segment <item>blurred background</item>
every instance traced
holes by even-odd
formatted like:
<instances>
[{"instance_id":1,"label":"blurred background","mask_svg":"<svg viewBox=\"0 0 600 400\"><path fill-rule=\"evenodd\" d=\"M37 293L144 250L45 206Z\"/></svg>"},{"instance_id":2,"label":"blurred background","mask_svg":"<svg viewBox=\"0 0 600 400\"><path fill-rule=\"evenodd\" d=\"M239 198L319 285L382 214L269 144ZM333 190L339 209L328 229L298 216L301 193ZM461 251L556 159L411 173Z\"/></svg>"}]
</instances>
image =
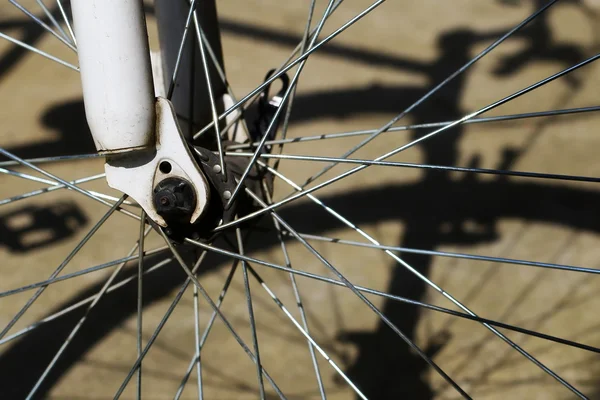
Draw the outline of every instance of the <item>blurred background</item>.
<instances>
[{"instance_id":1,"label":"blurred background","mask_svg":"<svg viewBox=\"0 0 600 400\"><path fill-rule=\"evenodd\" d=\"M317 192L320 199L386 245L599 268L600 196L597 184L380 167L372 167ZM310 57L298 86L288 135L292 137L379 128L544 4L546 0L408 0L386 2ZM403 253L402 258L483 317L599 347L599 276L525 266ZM398 123L415 124L455 120L598 53L600 7L593 1L561 0ZM454 399L460 396L347 289L303 278L297 278L313 337L368 397L374 399ZM590 113L460 126L392 158L396 161L588 176L600 175L598 123L600 116ZM85 121L79 74L0 39L0 146L23 158L89 153L95 150ZM574 395L478 323L373 296L374 303L474 398L568 399ZM107 210L81 195L59 190L0 206L0 292L46 279ZM40 399L111 399L136 359L136 285L134 280L101 300L39 391ZM301 40L310 1L219 0L218 7L226 73L238 98L260 85L267 71L280 65ZM320 399L306 341L257 283L251 283L263 365L289 399ZM0 399L23 399L84 312L83 307L0 345ZM449 308L450 303L379 250L333 243L310 242L354 284ZM190 286L144 360L143 398L173 398L194 352L194 297ZM222 399L257 399L256 369L222 322L216 321L202 353L205 398ZM488 113L502 115L598 105L600 66L593 63ZM501 331L592 399L600 397L600 355L510 331ZM65 274L124 257L138 238L139 224L118 214L110 218L68 265ZM12 329L9 335L98 292L112 271L105 269L51 285ZM182 284L185 275L174 262L144 277L144 343L148 340ZM0 3L0 31L76 65L76 55L9 2ZM301 233L365 241L304 198L283 207L281 215ZM238 270L221 309L247 344L251 341L242 275ZM285 260L267 217L245 249L252 256L282 265ZM286 145L287 154L339 156L365 137L344 138ZM405 130L382 135L352 157L371 160L429 131ZM67 180L103 173L102 159L43 164L45 169ZM215 300L230 270L228 258L209 256L199 278ZM288 275L256 265L266 282L299 318ZM323 358L318 359L329 399L353 399L353 392ZM362 0L346 0L325 23L323 38L370 5ZM287 241L293 267L327 276L326 269L297 242ZM279 171L298 183L322 169L323 164L282 160ZM3 200L45 185L1 174L0 191ZM0 325L5 326L32 295L31 291L0 298ZM152 49L158 49L153 3L145 2ZM200 325L204 329L213 311L200 300ZM181 398L198 398L193 374ZM42 19L47 18L35 1L18 1ZM112 193L100 179L83 185L86 189ZM275 200L292 192L282 181L275 181ZM147 238L147 250L162 245L154 232ZM319 20L328 2L318 0L314 20ZM135 398L135 383L130 383L122 398ZM340 165L324 176L323 180L350 168ZM125 268L123 276L135 275L135 262ZM48 0L48 7L58 18L60 10ZM159 253L148 266L166 259ZM279 397L267 386L268 398Z\"/></svg>"}]
</instances>

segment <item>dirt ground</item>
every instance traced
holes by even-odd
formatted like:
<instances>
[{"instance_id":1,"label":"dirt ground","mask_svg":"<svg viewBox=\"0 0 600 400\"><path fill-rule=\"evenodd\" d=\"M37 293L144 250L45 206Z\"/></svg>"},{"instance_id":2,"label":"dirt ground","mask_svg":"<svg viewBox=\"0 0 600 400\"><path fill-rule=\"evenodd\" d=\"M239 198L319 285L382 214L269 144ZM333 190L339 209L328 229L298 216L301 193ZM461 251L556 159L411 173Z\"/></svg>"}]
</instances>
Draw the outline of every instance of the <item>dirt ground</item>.
<instances>
[{"instance_id":1,"label":"dirt ground","mask_svg":"<svg viewBox=\"0 0 600 400\"><path fill-rule=\"evenodd\" d=\"M600 265L600 193L594 183L373 166L314 194L384 245L596 268ZM409 0L387 1L310 58L300 81L289 132L291 137L379 128L540 6L545 1ZM405 267L381 250L310 240L311 245L354 284L459 311L458 307L406 269L410 266L482 317L592 346L600 346L598 301L599 277L587 273L401 252ZM598 53L598 15L593 2L563 1L481 60L396 125L456 120ZM370 399L452 399L461 397L348 289L297 277L312 337ZM599 177L597 113L467 125L450 130L389 159L394 161ZM369 295L369 299L472 397L490 399L568 399L576 395L477 322ZM75 72L0 40L0 146L24 158L93 152L87 132L79 79ZM71 191L58 190L0 207L0 292L46 280L108 208ZM112 399L136 358L136 285L134 281L102 298L38 392L40 397L54 399ZM218 1L227 77L239 97L259 85L267 71L283 62L301 38L310 1ZM262 365L289 399L320 399L306 340L254 279L251 285ZM143 396L150 399L173 398L195 351L194 296L190 286L143 361ZM0 399L23 399L82 315L85 306L0 346ZM205 399L257 399L256 368L222 322L217 319L201 354ZM595 353L500 328L500 332L590 398L600 398L600 357ZM485 114L493 116L598 105L600 65L593 63ZM64 268L64 275L126 256L139 235L139 223L120 214L112 216ZM50 285L10 331L6 337L59 310L97 293L112 273L112 267ZM171 263L144 276L143 343L147 343L185 279L179 265ZM298 232L363 242L367 241L304 198L281 209L281 214ZM0 31L75 64L77 56L53 36L43 33L10 3L0 5ZM244 341L252 348L242 271L238 268L221 310ZM285 145L284 153L338 157L365 136ZM385 133L352 157L371 160L427 132L434 128ZM262 266L253 266L296 319L301 320L288 274ZM50 172L68 181L104 172L99 158L43 165ZM209 256L198 278L216 300L230 270L230 260ZM247 246L248 255L282 265L286 263L275 234L256 232ZM332 277L332 273L299 243L290 239L286 242L293 268ZM351 399L356 395L324 358L317 356L328 399ZM370 5L362 0L347 0L325 23L323 38ZM33 294L33 290L0 298L0 327L6 326ZM321 163L282 161L280 171L298 184L325 166ZM2 174L0 182L2 200L46 185ZM213 312L207 302L199 300L200 330L204 330ZM196 373L192 374L181 398L198 398ZM118 196L100 178L81 187ZM276 181L275 200L293 191L282 181ZM163 245L154 231L146 238L146 250ZM151 5L148 18L152 48L157 46ZM121 398L136 398L134 377ZM136 263L127 266L116 281L135 274ZM21 3L43 18L34 0ZM318 0L315 21L321 16L327 2ZM337 166L323 180L353 167ZM147 261L147 268L166 258L158 254ZM265 383L268 398L278 398L272 387ZM13 170L39 176L25 167ZM273 228L266 217L260 226Z\"/></svg>"}]
</instances>

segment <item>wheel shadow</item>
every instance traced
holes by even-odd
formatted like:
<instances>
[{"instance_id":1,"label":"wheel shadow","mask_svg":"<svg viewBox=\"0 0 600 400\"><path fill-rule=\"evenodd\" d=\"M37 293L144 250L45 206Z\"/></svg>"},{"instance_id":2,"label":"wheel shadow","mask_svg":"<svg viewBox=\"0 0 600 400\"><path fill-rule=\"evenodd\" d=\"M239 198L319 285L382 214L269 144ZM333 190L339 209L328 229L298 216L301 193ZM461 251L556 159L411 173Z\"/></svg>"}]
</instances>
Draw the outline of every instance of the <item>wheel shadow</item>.
<instances>
[{"instance_id":1,"label":"wheel shadow","mask_svg":"<svg viewBox=\"0 0 600 400\"><path fill-rule=\"evenodd\" d=\"M398 221L405 227L403 235L395 240L402 247L431 249L450 244L471 245L498 240L497 223L501 218L517 218L526 221L548 222L591 232L600 232L599 217L595 211L600 195L597 191L571 188L553 184L517 183L503 179L483 182L468 174L458 181L440 171L426 171L418 183L406 185L388 185L369 190L355 189L348 193L321 197L325 203L360 226L386 221ZM339 340L356 344L359 356L345 371L370 399L404 398L427 399L433 396L432 387L423 379L427 365L410 351L383 322L372 331L346 331L340 333ZM0 358L0 398L24 398L82 314L75 312L36 329L10 345ZM360 112L396 113L410 105L406 99L414 100L426 93L427 88L402 85L393 87L372 85L364 88L354 88L297 95L291 121L297 123L328 117L345 118ZM40 397L46 396L54 384L101 339L135 313L136 288L134 282L101 301L38 392ZM429 82L440 82L468 61L474 46L499 36L500 32L477 32L464 29L444 33L439 38L440 56L430 64L400 57L379 56L377 62L425 75ZM566 67L584 59L584 51L578 47L554 43L546 17L542 17L525 30L530 41L525 49L504 59L495 72L498 76L512 75L534 62L556 62ZM53 107L43 118L44 124L62 133L56 142L9 149L26 158L49 154L47 144L61 154L93 152L93 145L83 131L87 129L81 104L79 100ZM459 109L467 75L456 78L434 97L413 112L410 116L415 123L431 122L432 115L441 120L454 120L464 116L464 110ZM299 232L322 234L344 227L337 220L312 218L320 210L311 203L300 202L282 209L282 215ZM460 126L420 145L424 164L457 165L462 130ZM169 266L145 277L145 306L165 298L186 278L177 266ZM419 309L402 303L387 301L382 308L383 313L413 341L421 314ZM426 288L423 282L400 267L394 267L386 292L416 300L423 298ZM262 40L296 44L300 39L289 40L287 36L229 22L223 28L228 33L251 34ZM332 44L323 49L329 54L367 62L375 57L370 53ZM432 257L405 253L401 257L426 277L430 272ZM433 357L448 340L447 331L432 337L424 351ZM520 149L506 149L499 168L509 170L518 157ZM56 311L98 292L100 285L84 289L77 297L57 307ZM271 235L265 235L249 250L262 250L278 245ZM208 264L214 269L225 264L226 259L212 256ZM474 233L465 228L464 221L475 221L479 229ZM470 164L475 168L480 161L475 157ZM572 79L570 83L577 88L578 80ZM446 193L454 194L438 201ZM524 204L522 198L534 199Z\"/></svg>"}]
</instances>

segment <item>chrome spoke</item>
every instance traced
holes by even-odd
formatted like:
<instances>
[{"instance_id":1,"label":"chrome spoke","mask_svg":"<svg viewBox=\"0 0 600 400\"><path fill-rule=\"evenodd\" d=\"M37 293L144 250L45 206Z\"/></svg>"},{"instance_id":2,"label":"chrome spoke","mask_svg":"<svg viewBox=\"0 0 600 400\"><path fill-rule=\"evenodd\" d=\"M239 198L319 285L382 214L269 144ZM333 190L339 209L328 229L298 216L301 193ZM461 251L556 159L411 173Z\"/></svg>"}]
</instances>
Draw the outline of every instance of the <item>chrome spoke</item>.
<instances>
[{"instance_id":1,"label":"chrome spoke","mask_svg":"<svg viewBox=\"0 0 600 400\"><path fill-rule=\"evenodd\" d=\"M59 183L61 183L69 188L101 203L112 208L113 204L112 204L91 194L91 193L60 178L20 158L0 147L0 154L10 158L17 162L34 170L50 178ZM120 208L116 208L119 212L140 221L140 216L134 214L127 210Z\"/></svg>"},{"instance_id":2,"label":"chrome spoke","mask_svg":"<svg viewBox=\"0 0 600 400\"><path fill-rule=\"evenodd\" d=\"M207 302L216 313L232 335L254 363L257 363L257 359L250 349L241 338L220 310L213 301L195 276L193 271L191 271L172 244L167 236L161 230L160 232L180 266L188 276L186 283L192 281ZM267 379L280 398L284 399L285 397L279 388L265 369L261 366L263 376Z\"/></svg>"},{"instance_id":3,"label":"chrome spoke","mask_svg":"<svg viewBox=\"0 0 600 400\"><path fill-rule=\"evenodd\" d=\"M300 332L323 357L332 367L346 382L359 397L366 400L367 398L331 358L316 342L300 324L292 315L282 302L266 284L264 281L253 268L249 267L249 270L265 291L266 291L276 304L292 322ZM243 259L241 263L246 263Z\"/></svg>"},{"instance_id":4,"label":"chrome spoke","mask_svg":"<svg viewBox=\"0 0 600 400\"><path fill-rule=\"evenodd\" d=\"M363 11L348 21L339 28L288 64L270 77L241 99L222 113L219 117L219 121L236 110L249 100L264 90L269 85L289 70L305 60L313 53L361 19L386 1L387 0L377 0ZM205 126L202 130L197 133L196 136L200 135L204 132L212 127L214 123L212 122Z\"/></svg>"},{"instance_id":5,"label":"chrome spoke","mask_svg":"<svg viewBox=\"0 0 600 400\"><path fill-rule=\"evenodd\" d=\"M119 202L115 203L110 209L91 229L86 235L75 247L51 275L49 279L56 278L58 275L67 265L79 251L118 208L126 196L124 195ZM0 333L0 338L1 340L17 322L29 308L39 297L48 286L41 286L4 328Z\"/></svg>"},{"instance_id":6,"label":"chrome spoke","mask_svg":"<svg viewBox=\"0 0 600 400\"><path fill-rule=\"evenodd\" d=\"M256 360L257 380L259 387L259 395L262 400L265 400L265 394L262 370L262 364L260 360L260 354L255 320L253 308L251 291L248 276L248 267L245 261L242 259L242 268L246 298L250 325L255 356ZM243 255L244 251L240 229L236 229L236 236L239 253Z\"/></svg>"},{"instance_id":7,"label":"chrome spoke","mask_svg":"<svg viewBox=\"0 0 600 400\"><path fill-rule=\"evenodd\" d=\"M587 268L561 264L532 261L515 259L459 253L440 251L417 249L394 246L378 245L371 243L359 242L338 238L334 238L308 234L299 233L299 235L308 240L313 240L353 246L394 251L404 253L408 253L428 255L490 262L499 263L520 265L578 272L596 274L600 274L600 269L596 268Z\"/></svg>"},{"instance_id":8,"label":"chrome spoke","mask_svg":"<svg viewBox=\"0 0 600 400\"><path fill-rule=\"evenodd\" d=\"M194 308L195 330L195 343L196 347L195 352L195 360L197 376L198 396L199 400L201 400L205 397L203 396L202 373L202 367L200 349L200 339L199 316L199 306L198 291L196 286L193 286L193 298Z\"/></svg>"},{"instance_id":9,"label":"chrome spoke","mask_svg":"<svg viewBox=\"0 0 600 400\"><path fill-rule=\"evenodd\" d=\"M266 130L263 134L263 136L253 155L241 176L234 190L225 207L227 209L232 205L244 184L244 182L250 172L262 150L265 142L274 128L281 112L285 107L287 101L301 74L303 69L306 65L307 59L301 61L292 79L281 100L280 105L275 112ZM326 9L318 25L315 33L308 46L310 50L313 47L322 29L334 3L334 0L330 0ZM215 121L215 126L218 126L218 121Z\"/></svg>"},{"instance_id":10,"label":"chrome spoke","mask_svg":"<svg viewBox=\"0 0 600 400\"><path fill-rule=\"evenodd\" d=\"M47 17L55 28L59 31L61 36L72 44L74 44L55 18L54 17L51 12L43 2L42 0L36 0L36 1Z\"/></svg>"},{"instance_id":11,"label":"chrome spoke","mask_svg":"<svg viewBox=\"0 0 600 400\"><path fill-rule=\"evenodd\" d=\"M214 96L206 54L204 42L202 39L201 28L197 15L197 11L193 10L194 25L196 30L196 34L199 39L198 44L200 51L204 73L206 81L212 116L215 135L215 139L217 146L221 170L220 172L222 179L227 180L226 165L224 159L224 153L222 145L222 139L219 125L217 109Z\"/></svg>"},{"instance_id":12,"label":"chrome spoke","mask_svg":"<svg viewBox=\"0 0 600 400\"><path fill-rule=\"evenodd\" d=\"M0 292L0 298L9 296L21 293L25 291L48 286L52 284L95 272L102 270L121 263L131 261L139 258L139 256L135 256L129 255L129 256L114 260L101 264L100 264L81 270L72 273L59 276L49 279L26 285L18 288ZM166 250L166 245L158 248L145 252L143 256L147 256L157 254Z\"/></svg>"},{"instance_id":13,"label":"chrome spoke","mask_svg":"<svg viewBox=\"0 0 600 400\"><path fill-rule=\"evenodd\" d=\"M486 117L474 118L464 122L465 125L483 123L500 122L541 117L566 115L600 111L600 106L593 106L591 107L584 107L538 112L525 113L490 117ZM272 145L313 141L368 135L376 133L379 129L361 130L326 134L306 136L282 139L269 140L265 142L265 145ZM388 128L385 133L441 127L451 123L454 121L445 121L441 122L408 125ZM259 142L247 143L233 144L226 147L226 150L235 150L252 148L257 146Z\"/></svg>"},{"instance_id":14,"label":"chrome spoke","mask_svg":"<svg viewBox=\"0 0 600 400\"><path fill-rule=\"evenodd\" d=\"M420 105L469 68L482 58L488 54L503 42L521 29L559 0L551 0L543 7L534 13L486 48L460 68L453 73L443 81L430 90L419 99L399 114L378 130L343 154L340 158L346 158L353 154L393 126L397 122ZM336 163L332 163L324 168L316 174L307 179L301 186L303 187L317 179L335 167Z\"/></svg>"},{"instance_id":15,"label":"chrome spoke","mask_svg":"<svg viewBox=\"0 0 600 400\"><path fill-rule=\"evenodd\" d=\"M85 322L90 312L101 299L107 291L116 277L121 271L125 264L125 262L119 265L113 272L104 284L100 291L95 295L94 299L88 307L83 316L79 320L61 346L36 383L28 395L26 399L32 399L37 391L59 359ZM140 247L144 237L150 232L151 228L150 226L146 232L144 232L142 223L140 239L127 255L131 256L139 245Z\"/></svg>"},{"instance_id":16,"label":"chrome spoke","mask_svg":"<svg viewBox=\"0 0 600 400\"><path fill-rule=\"evenodd\" d=\"M75 161L88 159L95 158L100 158L105 156L98 153L92 153L90 154L86 154L63 156L57 156L43 157L28 159L23 160L33 164L54 162ZM16 161L0 161L0 167L19 165L21 163Z\"/></svg>"},{"instance_id":17,"label":"chrome spoke","mask_svg":"<svg viewBox=\"0 0 600 400\"><path fill-rule=\"evenodd\" d=\"M177 55L176 61L167 92L167 99L171 99L174 91L180 67L181 60L183 53L184 48L187 40L188 33L192 18L193 13L196 7L198 0L193 0L190 5L184 29L180 43Z\"/></svg>"},{"instance_id":18,"label":"chrome spoke","mask_svg":"<svg viewBox=\"0 0 600 400\"><path fill-rule=\"evenodd\" d=\"M453 386L458 393L466 399L471 397L426 354L388 318L367 298L337 269L315 249L304 239L274 211L270 211L271 215L276 218L279 223L290 233L312 254L335 275L365 304L388 326L407 344L449 384ZM246 187L246 193L256 201L263 208L268 206L256 195Z\"/></svg>"},{"instance_id":19,"label":"chrome spoke","mask_svg":"<svg viewBox=\"0 0 600 400\"><path fill-rule=\"evenodd\" d=\"M299 161L322 162L331 162L353 164L358 164L362 166L376 166L395 167L425 169L493 175L524 177L529 178L546 179L568 181L591 182L596 183L600 182L600 178L594 177L574 175L554 174L520 171L513 171L493 169L459 167L399 162L370 160L329 157L280 154L261 154L260 157L267 159L282 159ZM254 153L230 152L226 152L227 156L251 157Z\"/></svg>"},{"instance_id":20,"label":"chrome spoke","mask_svg":"<svg viewBox=\"0 0 600 400\"><path fill-rule=\"evenodd\" d=\"M56 0L57 4L59 8L65 24L67 27L73 44L76 46L77 44L76 40L75 35L68 17L62 4L62 0Z\"/></svg>"},{"instance_id":21,"label":"chrome spoke","mask_svg":"<svg viewBox=\"0 0 600 400\"><path fill-rule=\"evenodd\" d=\"M289 275L298 309L302 320L303 329L310 335L304 304L302 300L297 282L294 274L290 273ZM308 347L316 377L319 390L322 400L326 400L326 394L314 348L311 342L307 340ZM273 223L277 234L277 238L280 243L286 267L291 269L292 266L287 247L283 238L283 232L277 219L273 217ZM272 203L272 199L268 189L269 188L263 187L263 190L266 196L268 203ZM263 186L265 185L263 180Z\"/></svg>"},{"instance_id":22,"label":"chrome spoke","mask_svg":"<svg viewBox=\"0 0 600 400\"><path fill-rule=\"evenodd\" d=\"M190 279L187 278L179 290L166 312L149 339L140 356L138 356L125 379L117 391L114 397L115 400L121 396L125 388L141 364L144 358L169 319L182 297L190 283ZM195 265L193 269L193 274L201 266L202 257ZM174 255L177 260L178 255L174 254ZM170 245L170 241L166 243Z\"/></svg>"},{"instance_id":23,"label":"chrome spoke","mask_svg":"<svg viewBox=\"0 0 600 400\"><path fill-rule=\"evenodd\" d=\"M489 324L483 323L485 327L541 369L579 397L586 398L583 394L569 383L495 328ZM478 316L454 297L401 258L389 250L382 250L389 256L399 264L427 285L436 291L465 312L475 317ZM325 204L314 196L309 194L308 197L339 221L375 245L381 245L378 241L347 219ZM313 248L295 231L286 223L282 223L293 237L299 241L324 264L328 266L331 270L339 276L342 274L337 272L333 266ZM245 189L247 193L258 202L261 206L266 207L266 204L262 201L248 189ZM301 187L294 183L288 179L283 180L297 191L302 191ZM281 222L283 221L276 213L271 211L271 214ZM276 176L283 178L283 174L277 172ZM447 380L449 384L453 384L453 382L448 376ZM269 171L276 173L272 169ZM445 376L442 371L442 376L447 377ZM429 364L433 366L436 364Z\"/></svg>"},{"instance_id":24,"label":"chrome spoke","mask_svg":"<svg viewBox=\"0 0 600 400\"><path fill-rule=\"evenodd\" d=\"M50 27L41 20L20 4L15 0L8 0L9 2L30 18L46 31L51 34L60 41L66 45L75 52L77 52L77 50L68 40L57 33Z\"/></svg>"},{"instance_id":25,"label":"chrome spoke","mask_svg":"<svg viewBox=\"0 0 600 400\"><path fill-rule=\"evenodd\" d=\"M382 161L418 144L419 143L428 139L453 127L463 123L488 111L547 84L600 58L600 53L571 67L561 71L528 87L501 99L443 127L406 144L380 156L373 160L369 161L370 163ZM274 209L338 181L347 177L368 167L370 165L361 165L329 179L317 185L294 194L292 194L281 200L228 223L223 224L215 228L215 231L220 231L234 226L268 212Z\"/></svg>"},{"instance_id":26,"label":"chrome spoke","mask_svg":"<svg viewBox=\"0 0 600 400\"><path fill-rule=\"evenodd\" d=\"M213 312L199 342L198 349L198 354L194 355L180 384L177 392L174 398L175 400L179 400L195 364L196 364L196 360L204 345L215 321L217 316L217 312L213 310ZM228 291L231 282L238 265L239 260L234 257L232 265L216 303L217 308L220 308L223 301Z\"/></svg>"},{"instance_id":27,"label":"chrome spoke","mask_svg":"<svg viewBox=\"0 0 600 400\"><path fill-rule=\"evenodd\" d=\"M146 215L142 210L140 224L140 230L138 242L138 260L137 283L137 352L137 357L141 357L142 347L142 326L143 296L143 284L144 256L145 258L144 249L144 240L146 235L152 228L150 225L145 233ZM141 362L137 372L137 399L140 400L142 395L142 367Z\"/></svg>"},{"instance_id":28,"label":"chrome spoke","mask_svg":"<svg viewBox=\"0 0 600 400\"><path fill-rule=\"evenodd\" d=\"M0 33L0 37L14 44L24 48L32 52L42 56L55 62L71 69L75 71L79 72L79 68L61 59L51 55L45 52L27 44L23 42L13 38L1 32Z\"/></svg>"},{"instance_id":29,"label":"chrome spoke","mask_svg":"<svg viewBox=\"0 0 600 400\"><path fill-rule=\"evenodd\" d=\"M86 298L44 318L0 340L0 345L4 344L21 336L31 331L48 322L50 322L58 318L76 310L85 305L90 303L95 300L95 295ZM137 276L131 276L131 277L124 279L108 288L107 293L110 293L117 289L121 288L135 279L137 279ZM145 275L155 271L158 269L163 267L174 260L173 258L168 258L157 263L144 272ZM134 260L138 256L132 256L119 260L120 262ZM150 253L146 252L147 256Z\"/></svg>"},{"instance_id":30,"label":"chrome spoke","mask_svg":"<svg viewBox=\"0 0 600 400\"><path fill-rule=\"evenodd\" d=\"M480 317L411 299L362 286L356 285L355 287L361 292L372 295L417 306L439 312L478 322L485 323L501 328L517 332L573 347L597 353L600 353L600 348L530 330L490 319ZM342 281L305 271L291 268L240 254L190 239L186 239L186 242L206 250L250 263L256 264L303 277L341 287L347 287Z\"/></svg>"}]
</instances>

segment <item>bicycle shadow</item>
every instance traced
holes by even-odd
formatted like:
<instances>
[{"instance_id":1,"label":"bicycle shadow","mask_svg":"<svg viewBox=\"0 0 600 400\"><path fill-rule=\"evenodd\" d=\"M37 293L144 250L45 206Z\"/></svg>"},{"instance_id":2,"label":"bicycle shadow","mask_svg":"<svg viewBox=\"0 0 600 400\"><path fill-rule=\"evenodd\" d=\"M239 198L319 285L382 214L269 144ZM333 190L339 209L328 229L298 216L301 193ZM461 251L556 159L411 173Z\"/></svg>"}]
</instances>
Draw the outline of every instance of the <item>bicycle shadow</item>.
<instances>
[{"instance_id":1,"label":"bicycle shadow","mask_svg":"<svg viewBox=\"0 0 600 400\"><path fill-rule=\"evenodd\" d=\"M422 249L433 249L446 244L477 244L498 239L496 225L500 218L514 217L529 221L545 221L598 233L600 224L595 209L600 196L596 191L530 183L515 183L502 179L484 183L469 175L460 180L451 180L446 172L427 171L418 183L406 185L385 185L376 189L355 189L349 193L322 197L325 203L360 226L391 220L403 222L404 232L396 241L400 246ZM353 343L358 347L358 357L345 371L370 399L404 398L427 399L433 397L433 391L422 375L428 366L410 351L387 326L381 324L373 331L343 331L338 339ZM0 357L1 379L0 398L20 398L26 395L81 315L76 312L38 328L11 345ZM401 85L396 87L374 86L316 93L297 94L292 122L308 122L316 116L344 118L359 112L398 112L425 93L427 88ZM56 382L96 343L135 312L135 282L98 303L89 319L38 392L43 398ZM440 53L438 59L429 64L395 56L394 60L401 69L424 74L430 82L438 83L469 60L473 46L497 36L497 32L478 33L464 29L445 33L439 37ZM568 66L584 57L581 49L553 43L546 21L542 18L527 29L533 34L528 50L535 49L541 42L545 51L538 52L525 50L507 59L495 73L502 76L513 74L535 61L554 61ZM444 120L456 120L464 115L459 106L467 76L460 76L410 115L414 123L431 122L431 116ZM300 202L282 209L282 216L298 231L319 235L343 227L338 220L323 218L310 218L318 209L312 203ZM424 164L456 165L459 158L459 144L463 132L460 126L420 145ZM148 295L143 298L146 305L169 296L185 277L176 266L147 276L144 282ZM421 314L416 307L387 300L381 311L411 339L415 339L415 330ZM386 292L411 299L422 299L426 289L423 282L400 267L395 267ZM64 135L86 127L85 119L73 118L73 110L80 109L82 103L74 101L49 110L48 115L54 116L47 122ZM425 276L429 275L432 259L428 256L405 253L401 257ZM426 346L425 351L432 356L450 339L443 332ZM278 244L270 234L254 241L249 251L269 248ZM54 309L59 310L97 292L101 286L96 285L83 291L76 297ZM506 149L500 168L509 169L519 154L515 149ZM475 233L463 227L466 220L475 220L480 228ZM226 262L223 258L211 256L210 268L218 268ZM440 195L449 192L454 194L443 202L438 201ZM525 205L517 200L522 198L537 199ZM339 54L347 54L338 47L327 45ZM477 166L479 161L475 157L470 165ZM21 151L38 151L35 146ZM403 207L398 207L398 199L402 199Z\"/></svg>"}]
</instances>

